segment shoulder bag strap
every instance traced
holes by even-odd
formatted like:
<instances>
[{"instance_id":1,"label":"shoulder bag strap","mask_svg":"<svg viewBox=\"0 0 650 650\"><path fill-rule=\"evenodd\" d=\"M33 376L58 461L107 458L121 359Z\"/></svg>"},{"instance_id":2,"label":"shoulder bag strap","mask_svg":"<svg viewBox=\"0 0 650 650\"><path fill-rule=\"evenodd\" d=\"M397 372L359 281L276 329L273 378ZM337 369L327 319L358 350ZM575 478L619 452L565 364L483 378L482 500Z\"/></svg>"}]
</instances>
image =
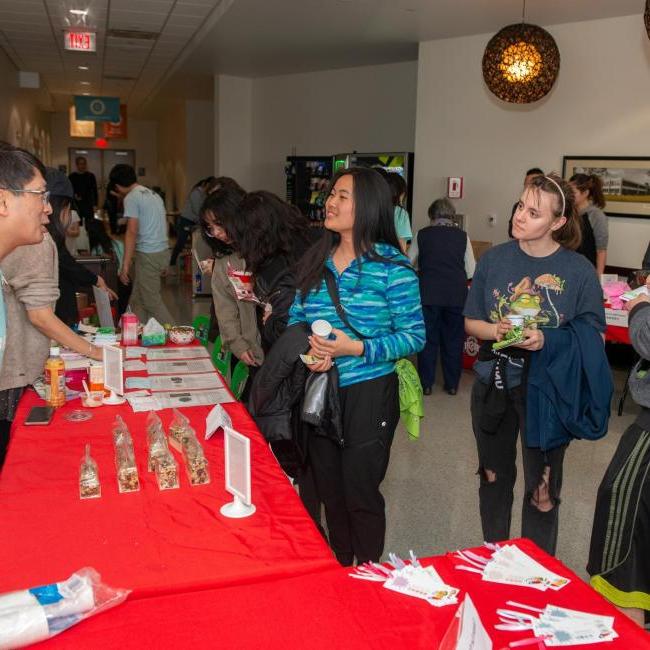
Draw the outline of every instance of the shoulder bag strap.
<instances>
[{"instance_id":1,"label":"shoulder bag strap","mask_svg":"<svg viewBox=\"0 0 650 650\"><path fill-rule=\"evenodd\" d=\"M326 265L324 272L324 277L328 292L333 304L340 319L348 328L355 335L361 340L367 339L368 337L364 335L351 325L347 317L347 315L340 301L336 278L333 272Z\"/></svg>"}]
</instances>

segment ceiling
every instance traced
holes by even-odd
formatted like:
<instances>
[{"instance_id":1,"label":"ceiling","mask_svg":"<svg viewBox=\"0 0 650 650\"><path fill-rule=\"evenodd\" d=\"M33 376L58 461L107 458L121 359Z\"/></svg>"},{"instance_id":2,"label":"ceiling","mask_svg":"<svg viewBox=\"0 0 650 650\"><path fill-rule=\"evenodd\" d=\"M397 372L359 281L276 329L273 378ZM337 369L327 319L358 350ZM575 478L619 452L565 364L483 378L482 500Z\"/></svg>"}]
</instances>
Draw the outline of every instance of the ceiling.
<instances>
[{"instance_id":1,"label":"ceiling","mask_svg":"<svg viewBox=\"0 0 650 650\"><path fill-rule=\"evenodd\" d=\"M131 114L150 104L160 90L190 94L216 72L253 77L417 59L417 45L420 41L497 31L501 27L522 19L522 0L0 0L0 44L19 70L39 72L56 110L65 110L72 94L116 95L129 104ZM645 0L527 0L526 21L546 25L642 13ZM67 27L90 27L97 32L97 53L91 54L63 51L63 30ZM87 10L87 15L74 14L69 10ZM130 36L114 30L131 30Z\"/></svg>"}]
</instances>

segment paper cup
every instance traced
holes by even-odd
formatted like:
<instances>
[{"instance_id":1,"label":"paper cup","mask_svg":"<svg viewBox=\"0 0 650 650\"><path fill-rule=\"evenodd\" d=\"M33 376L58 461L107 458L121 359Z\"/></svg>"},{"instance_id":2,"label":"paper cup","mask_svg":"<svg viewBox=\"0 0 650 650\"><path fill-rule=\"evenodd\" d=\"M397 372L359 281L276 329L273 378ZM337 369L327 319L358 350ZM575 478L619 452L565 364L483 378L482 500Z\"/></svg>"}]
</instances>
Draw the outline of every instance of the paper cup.
<instances>
[{"instance_id":1,"label":"paper cup","mask_svg":"<svg viewBox=\"0 0 650 650\"><path fill-rule=\"evenodd\" d=\"M525 317L522 315L512 315L512 314L507 316L508 319L514 327L523 327L525 323Z\"/></svg>"},{"instance_id":2,"label":"paper cup","mask_svg":"<svg viewBox=\"0 0 650 650\"><path fill-rule=\"evenodd\" d=\"M317 336L327 339L330 335L332 331L332 326L327 320L320 319L313 322L311 326L312 333Z\"/></svg>"}]
</instances>

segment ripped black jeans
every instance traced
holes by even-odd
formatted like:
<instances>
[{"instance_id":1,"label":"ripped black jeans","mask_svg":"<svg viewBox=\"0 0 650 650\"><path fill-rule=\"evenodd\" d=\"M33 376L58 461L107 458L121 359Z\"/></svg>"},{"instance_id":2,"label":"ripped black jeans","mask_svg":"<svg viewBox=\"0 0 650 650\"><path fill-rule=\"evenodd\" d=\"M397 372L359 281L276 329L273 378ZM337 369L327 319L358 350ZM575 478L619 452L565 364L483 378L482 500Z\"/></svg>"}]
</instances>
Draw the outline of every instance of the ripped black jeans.
<instances>
[{"instance_id":1,"label":"ripped black jeans","mask_svg":"<svg viewBox=\"0 0 650 650\"><path fill-rule=\"evenodd\" d=\"M545 452L535 448L528 448L525 443L525 386L519 386L507 391L507 409L496 433L486 433L480 426L485 396L489 386L476 379L473 387L471 401L472 424L477 444L480 482L479 499L482 528L485 541L494 542L510 539L511 516L514 497L513 490L517 475L516 460L518 435L521 430L525 492L522 509L522 536L530 539L549 554L555 555L558 532L558 520L564 455L568 444Z\"/></svg>"}]
</instances>

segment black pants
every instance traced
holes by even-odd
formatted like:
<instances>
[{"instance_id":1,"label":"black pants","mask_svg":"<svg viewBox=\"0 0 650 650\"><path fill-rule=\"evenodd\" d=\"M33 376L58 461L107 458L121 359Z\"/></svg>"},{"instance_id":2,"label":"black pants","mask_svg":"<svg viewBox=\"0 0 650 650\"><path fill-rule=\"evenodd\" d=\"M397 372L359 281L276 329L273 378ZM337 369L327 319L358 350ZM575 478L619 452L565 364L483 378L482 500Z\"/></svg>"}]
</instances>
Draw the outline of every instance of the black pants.
<instances>
[{"instance_id":1,"label":"black pants","mask_svg":"<svg viewBox=\"0 0 650 650\"><path fill-rule=\"evenodd\" d=\"M176 229L177 235L176 243L172 252L170 260L170 266L174 266L180 253L185 246L186 242L192 231L196 226L197 224L180 216Z\"/></svg>"},{"instance_id":2,"label":"black pants","mask_svg":"<svg viewBox=\"0 0 650 650\"><path fill-rule=\"evenodd\" d=\"M478 450L480 483L479 499L482 528L485 541L494 542L510 539L511 516L517 472L516 466L517 438L520 431L525 485L525 491L522 509L522 535L532 540L550 555L555 553L558 531L558 516L562 483L563 458L568 444L545 452L537 448L528 448L525 443L525 387L520 386L507 392L508 407L496 434L486 433L480 425L484 401L488 386L477 379L473 387L471 401L472 422ZM543 513L534 503L536 489L542 485L547 486L553 508ZM486 471L494 472L496 480L490 482ZM545 470L548 474L548 481L544 479Z\"/></svg>"},{"instance_id":3,"label":"black pants","mask_svg":"<svg viewBox=\"0 0 650 650\"><path fill-rule=\"evenodd\" d=\"M462 306L449 306L423 305L423 313L426 331L426 341L424 349L418 355L418 370L423 387L430 387L434 385L438 353L440 349L444 384L445 390L458 389L462 368L462 358L464 338L464 320Z\"/></svg>"},{"instance_id":4,"label":"black pants","mask_svg":"<svg viewBox=\"0 0 650 650\"><path fill-rule=\"evenodd\" d=\"M309 456L319 497L324 504L330 545L341 565L351 565L356 557L358 563L378 561L383 551L386 525L384 499L379 489L387 469L392 441L399 418L398 378L392 374L356 384L340 389L344 437L343 446L327 437L313 435L309 442Z\"/></svg>"}]
</instances>

